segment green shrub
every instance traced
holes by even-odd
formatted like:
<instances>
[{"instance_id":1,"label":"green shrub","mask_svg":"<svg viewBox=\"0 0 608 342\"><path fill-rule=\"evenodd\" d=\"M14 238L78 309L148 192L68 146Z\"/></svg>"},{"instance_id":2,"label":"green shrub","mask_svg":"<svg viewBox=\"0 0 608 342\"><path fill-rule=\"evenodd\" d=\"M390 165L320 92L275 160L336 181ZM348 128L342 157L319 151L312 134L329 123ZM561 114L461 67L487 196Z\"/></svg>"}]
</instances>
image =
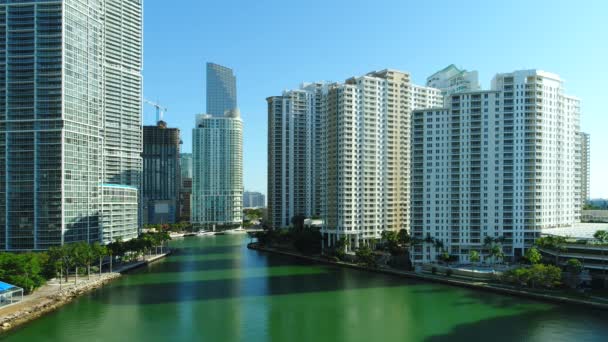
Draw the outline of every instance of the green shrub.
<instances>
[{"instance_id":1,"label":"green shrub","mask_svg":"<svg viewBox=\"0 0 608 342\"><path fill-rule=\"evenodd\" d=\"M376 266L376 262L375 257L371 248L367 247L360 247L356 252L357 261L369 267L374 267Z\"/></svg>"},{"instance_id":2,"label":"green shrub","mask_svg":"<svg viewBox=\"0 0 608 342\"><path fill-rule=\"evenodd\" d=\"M508 270L500 277L500 281L520 286L525 286L533 288L539 287L552 288L561 285L562 273L561 268L551 265L536 264L530 267L524 267Z\"/></svg>"}]
</instances>

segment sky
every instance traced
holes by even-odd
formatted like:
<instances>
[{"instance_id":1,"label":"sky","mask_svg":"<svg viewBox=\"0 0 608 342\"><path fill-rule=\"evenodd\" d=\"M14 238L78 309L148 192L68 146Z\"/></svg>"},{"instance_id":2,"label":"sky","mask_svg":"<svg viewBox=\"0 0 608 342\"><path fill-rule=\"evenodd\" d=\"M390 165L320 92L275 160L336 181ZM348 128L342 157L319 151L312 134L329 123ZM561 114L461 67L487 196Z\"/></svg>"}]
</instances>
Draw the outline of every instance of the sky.
<instances>
[{"instance_id":1,"label":"sky","mask_svg":"<svg viewBox=\"0 0 608 342\"><path fill-rule=\"evenodd\" d=\"M359 1L326 0L288 1L179 0L172 2L149 0L144 2L144 97L168 107L165 119L171 127L180 127L183 141L182 152L190 152L195 115L205 110L205 63L209 61L233 68L237 77L238 103L244 123L244 184L246 189L266 193L267 145L267 113L266 98L298 87L302 82L323 81L340 81L375 70L389 68L410 72L414 83L423 85L428 76L450 64L469 70L477 70L482 88L488 89L495 73L526 69L539 69L559 74L565 82L566 93L582 99L581 129L591 134L591 198L608 197L608 162L605 151L608 147L607 73L608 51L608 1L517 0L501 1L436 0L432 1L389 0ZM153 106L144 105L144 124L153 124L155 115Z\"/></svg>"}]
</instances>

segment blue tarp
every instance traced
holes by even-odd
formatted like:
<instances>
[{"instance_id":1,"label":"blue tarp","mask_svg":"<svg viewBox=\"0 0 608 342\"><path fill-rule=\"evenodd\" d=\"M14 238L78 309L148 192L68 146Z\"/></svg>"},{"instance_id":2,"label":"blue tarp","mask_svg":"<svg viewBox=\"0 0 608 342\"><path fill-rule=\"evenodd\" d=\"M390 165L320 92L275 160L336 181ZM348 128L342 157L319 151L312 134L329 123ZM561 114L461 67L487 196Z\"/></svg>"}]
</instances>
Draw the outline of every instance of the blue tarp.
<instances>
[{"instance_id":1,"label":"blue tarp","mask_svg":"<svg viewBox=\"0 0 608 342\"><path fill-rule=\"evenodd\" d=\"M6 283L0 281L0 292L2 292L11 289L18 289L17 287L10 284Z\"/></svg>"}]
</instances>

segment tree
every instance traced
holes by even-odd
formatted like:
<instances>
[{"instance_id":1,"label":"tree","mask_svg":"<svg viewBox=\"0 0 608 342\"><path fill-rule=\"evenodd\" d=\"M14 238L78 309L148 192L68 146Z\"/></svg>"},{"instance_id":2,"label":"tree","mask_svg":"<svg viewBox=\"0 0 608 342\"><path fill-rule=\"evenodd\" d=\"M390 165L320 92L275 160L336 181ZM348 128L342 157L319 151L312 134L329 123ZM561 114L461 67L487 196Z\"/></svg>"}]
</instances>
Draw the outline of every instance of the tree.
<instances>
[{"instance_id":1,"label":"tree","mask_svg":"<svg viewBox=\"0 0 608 342\"><path fill-rule=\"evenodd\" d=\"M64 246L54 246L49 248L47 252L49 257L49 264L51 264L55 274L59 273L59 277L60 289L61 291L63 276L63 271L66 270L66 283L67 279L68 272L66 260L68 258L67 253L67 248Z\"/></svg>"},{"instance_id":2,"label":"tree","mask_svg":"<svg viewBox=\"0 0 608 342\"><path fill-rule=\"evenodd\" d=\"M480 260L480 256L479 252L475 250L471 250L469 254L469 260L473 263L478 263Z\"/></svg>"},{"instance_id":3,"label":"tree","mask_svg":"<svg viewBox=\"0 0 608 342\"><path fill-rule=\"evenodd\" d=\"M532 247L526 251L525 258L533 265L538 264L542 260L542 256L541 254L536 247Z\"/></svg>"},{"instance_id":4,"label":"tree","mask_svg":"<svg viewBox=\"0 0 608 342\"><path fill-rule=\"evenodd\" d=\"M81 266L86 267L87 271L87 279L90 279L90 275L91 265L96 258L96 256L93 250L91 245L86 242L80 242L76 244L77 253Z\"/></svg>"},{"instance_id":5,"label":"tree","mask_svg":"<svg viewBox=\"0 0 608 342\"><path fill-rule=\"evenodd\" d=\"M93 254L95 258L98 258L99 262L99 274L101 277L102 271L102 262L104 257L108 255L108 248L105 246L100 245L97 241L91 247Z\"/></svg>"},{"instance_id":6,"label":"tree","mask_svg":"<svg viewBox=\"0 0 608 342\"><path fill-rule=\"evenodd\" d=\"M485 236L484 241L484 246L489 249L489 255L492 259L492 263L494 263L496 258L497 259L502 259L504 258L504 254L502 248L502 244L504 240L504 237L502 236L495 238L494 238L490 236Z\"/></svg>"},{"instance_id":7,"label":"tree","mask_svg":"<svg viewBox=\"0 0 608 342\"><path fill-rule=\"evenodd\" d=\"M118 257L122 259L126 252L126 246L122 239L118 238L115 241L107 245L108 248L111 256L114 257Z\"/></svg>"},{"instance_id":8,"label":"tree","mask_svg":"<svg viewBox=\"0 0 608 342\"><path fill-rule=\"evenodd\" d=\"M293 244L296 250L303 254L316 254L321 252L322 236L319 229L305 229L307 230L296 231L292 232Z\"/></svg>"},{"instance_id":9,"label":"tree","mask_svg":"<svg viewBox=\"0 0 608 342\"><path fill-rule=\"evenodd\" d=\"M444 252L439 255L439 259L445 263L449 263L450 259L451 261L451 257L450 254L446 251L442 251Z\"/></svg>"},{"instance_id":10,"label":"tree","mask_svg":"<svg viewBox=\"0 0 608 342\"><path fill-rule=\"evenodd\" d=\"M434 248L440 251L443 251L444 247L444 245L443 241L436 239L435 239L433 243Z\"/></svg>"},{"instance_id":11,"label":"tree","mask_svg":"<svg viewBox=\"0 0 608 342\"><path fill-rule=\"evenodd\" d=\"M393 255L397 255L401 254L401 251L399 247L399 236L397 232L390 230L384 230L381 235L382 239L383 240L384 240L388 249L392 256Z\"/></svg>"},{"instance_id":12,"label":"tree","mask_svg":"<svg viewBox=\"0 0 608 342\"><path fill-rule=\"evenodd\" d=\"M43 263L47 258L41 254L31 253L18 254L8 253L0 253L0 278L24 289L25 293L30 293L36 288L43 284L45 279L42 275L43 267Z\"/></svg>"},{"instance_id":13,"label":"tree","mask_svg":"<svg viewBox=\"0 0 608 342\"><path fill-rule=\"evenodd\" d=\"M410 241L410 248L409 252L410 256L410 261L413 266L414 263L414 257L415 247L418 246L422 246L424 241L421 239L416 237L412 237Z\"/></svg>"},{"instance_id":14,"label":"tree","mask_svg":"<svg viewBox=\"0 0 608 342\"><path fill-rule=\"evenodd\" d=\"M334 249L335 251L335 256L340 259L344 259L346 252L347 247L348 249L349 242L347 238L346 237L342 237L336 241Z\"/></svg>"},{"instance_id":15,"label":"tree","mask_svg":"<svg viewBox=\"0 0 608 342\"><path fill-rule=\"evenodd\" d=\"M430 244L434 243L435 239L429 234L431 233L427 233L427 235L424 240L425 243L429 243Z\"/></svg>"},{"instance_id":16,"label":"tree","mask_svg":"<svg viewBox=\"0 0 608 342\"><path fill-rule=\"evenodd\" d=\"M389 230L385 230L381 232L381 237L385 242L390 243L398 243L399 239L397 234L395 231Z\"/></svg>"},{"instance_id":17,"label":"tree","mask_svg":"<svg viewBox=\"0 0 608 342\"><path fill-rule=\"evenodd\" d=\"M566 238L559 236L548 236L537 239L536 244L538 246L545 249L550 250L555 252L555 265L559 267L559 259L562 252L566 250L565 243L566 245Z\"/></svg>"},{"instance_id":18,"label":"tree","mask_svg":"<svg viewBox=\"0 0 608 342\"><path fill-rule=\"evenodd\" d=\"M549 288L551 288L559 285L562 277L561 270L558 266L549 265L536 264L530 267L523 267L509 270L503 273L500 278L501 281L514 284L518 286L527 286L533 288L539 286Z\"/></svg>"},{"instance_id":19,"label":"tree","mask_svg":"<svg viewBox=\"0 0 608 342\"><path fill-rule=\"evenodd\" d=\"M365 246L360 248L355 252L358 262L362 263L369 267L375 267L376 265L376 261L372 251L370 247Z\"/></svg>"},{"instance_id":20,"label":"tree","mask_svg":"<svg viewBox=\"0 0 608 342\"><path fill-rule=\"evenodd\" d=\"M504 257L504 253L501 246L499 245L493 245L490 250L490 255L492 259L492 260L493 265L496 259L502 260Z\"/></svg>"},{"instance_id":21,"label":"tree","mask_svg":"<svg viewBox=\"0 0 608 342\"><path fill-rule=\"evenodd\" d=\"M79 267L84 265L84 252L80 246L81 245L76 243L74 244L67 245L68 247L68 253L72 255L73 266L75 270L75 284L77 284L78 278L78 269Z\"/></svg>"},{"instance_id":22,"label":"tree","mask_svg":"<svg viewBox=\"0 0 608 342\"><path fill-rule=\"evenodd\" d=\"M607 243L608 245L608 231L604 230L599 230L595 232L594 237L599 243L604 245L600 247L602 251L602 267L604 282L604 287L607 287L608 281L606 274L606 263L605 248Z\"/></svg>"},{"instance_id":23,"label":"tree","mask_svg":"<svg viewBox=\"0 0 608 342\"><path fill-rule=\"evenodd\" d=\"M570 272L577 275L581 273L583 269L583 264L577 259L569 259L566 263L566 269Z\"/></svg>"},{"instance_id":24,"label":"tree","mask_svg":"<svg viewBox=\"0 0 608 342\"><path fill-rule=\"evenodd\" d=\"M490 248L494 242L494 240L493 238L489 236L485 236L484 241L484 246Z\"/></svg>"},{"instance_id":25,"label":"tree","mask_svg":"<svg viewBox=\"0 0 608 342\"><path fill-rule=\"evenodd\" d=\"M303 230L304 228L304 223L305 219L306 219L304 215L296 215L291 218L291 223L293 228L297 230Z\"/></svg>"},{"instance_id":26,"label":"tree","mask_svg":"<svg viewBox=\"0 0 608 342\"><path fill-rule=\"evenodd\" d=\"M400 229L397 235L398 242L402 244L406 244L410 242L411 240L411 238L407 230L405 229Z\"/></svg>"}]
</instances>

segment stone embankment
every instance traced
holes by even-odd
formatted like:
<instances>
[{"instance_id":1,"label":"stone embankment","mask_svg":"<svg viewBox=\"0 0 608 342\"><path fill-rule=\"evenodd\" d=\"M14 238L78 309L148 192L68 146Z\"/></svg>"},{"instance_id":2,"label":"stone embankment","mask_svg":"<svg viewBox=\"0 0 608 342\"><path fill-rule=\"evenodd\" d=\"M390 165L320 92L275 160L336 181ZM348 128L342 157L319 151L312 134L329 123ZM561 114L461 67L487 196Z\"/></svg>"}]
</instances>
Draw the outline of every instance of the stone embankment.
<instances>
[{"instance_id":1,"label":"stone embankment","mask_svg":"<svg viewBox=\"0 0 608 342\"><path fill-rule=\"evenodd\" d=\"M36 319L57 309L82 295L90 292L101 287L122 276L122 274L131 270L161 259L170 254L170 252L166 253L147 257L145 260L140 261L118 266L112 273L92 274L90 279L86 276L80 276L76 285L72 276L68 282L64 282L60 287L58 280L53 280L43 286L30 295L24 297L23 301L9 306L0 308L0 334Z\"/></svg>"},{"instance_id":2,"label":"stone embankment","mask_svg":"<svg viewBox=\"0 0 608 342\"><path fill-rule=\"evenodd\" d=\"M491 283L475 280L452 277L445 277L428 274L384 268L373 268L345 262L338 262L315 257L302 255L291 251L286 251L260 245L256 243L249 243L248 248L270 253L273 253L308 260L314 262L378 273L388 274L408 278L454 286L462 287L505 295L515 296L548 302L571 305L584 306L597 309L608 310L608 303L589 299L581 299L568 297L558 294L533 292L518 288L509 288L495 285Z\"/></svg>"},{"instance_id":3,"label":"stone embankment","mask_svg":"<svg viewBox=\"0 0 608 342\"><path fill-rule=\"evenodd\" d=\"M96 275L89 281L85 277L77 284L64 285L62 289L58 290L60 286L52 285L47 285L36 292L42 292L30 295L34 298L25 298L23 302L18 303L13 306L7 307L0 310L0 330L5 331L40 317L70 302L74 299L82 295L100 287L122 275L119 273L105 273L100 276Z\"/></svg>"}]
</instances>

